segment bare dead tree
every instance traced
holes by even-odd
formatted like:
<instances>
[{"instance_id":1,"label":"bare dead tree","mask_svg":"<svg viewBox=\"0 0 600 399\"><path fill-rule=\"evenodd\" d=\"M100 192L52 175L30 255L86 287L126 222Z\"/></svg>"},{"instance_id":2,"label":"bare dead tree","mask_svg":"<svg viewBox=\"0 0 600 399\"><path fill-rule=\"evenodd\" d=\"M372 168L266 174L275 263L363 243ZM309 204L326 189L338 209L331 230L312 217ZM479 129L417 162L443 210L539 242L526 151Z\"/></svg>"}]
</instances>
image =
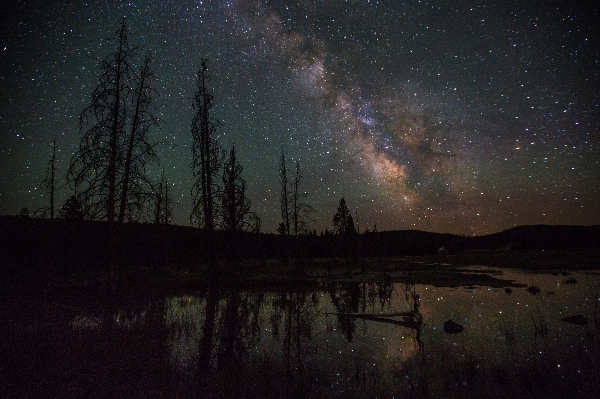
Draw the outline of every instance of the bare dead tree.
<instances>
[{"instance_id":1,"label":"bare dead tree","mask_svg":"<svg viewBox=\"0 0 600 399\"><path fill-rule=\"evenodd\" d=\"M309 193L301 191L301 182L303 177L301 173L299 161L296 161L294 177L292 181L291 199L292 203L291 206L292 220L294 235L294 247L295 257L299 257L298 238L299 234L307 234L309 230L309 220L313 220L310 217L310 213L314 211L313 207L306 202Z\"/></svg>"},{"instance_id":2,"label":"bare dead tree","mask_svg":"<svg viewBox=\"0 0 600 399\"><path fill-rule=\"evenodd\" d=\"M283 148L280 160L280 175L281 195L280 202L283 222L282 220L278 231L286 237L289 255L291 259L291 250L292 244L290 238L293 234L295 256L298 252L297 243L299 234L306 233L309 227L308 224L313 207L305 201L309 194L301 191L301 182L303 177L301 172L299 160L295 163L295 174L290 182L287 172L287 167Z\"/></svg>"},{"instance_id":3,"label":"bare dead tree","mask_svg":"<svg viewBox=\"0 0 600 399\"><path fill-rule=\"evenodd\" d=\"M72 156L67 175L68 182L84 205L88 218L94 219L123 222L127 219L131 221L141 217L145 208L149 206L153 190L152 183L147 175L147 169L150 164L159 160L154 150L158 143L152 144L149 139L149 128L159 126L159 120L152 115L156 91L151 87L153 75L150 65L151 57L147 55L139 72L135 70L135 49L128 44L127 25L124 20L116 34L117 49L101 61L102 74L96 87L93 92L90 105L84 109L80 116L79 125L83 134L78 151Z\"/></svg>"},{"instance_id":4,"label":"bare dead tree","mask_svg":"<svg viewBox=\"0 0 600 399\"><path fill-rule=\"evenodd\" d=\"M117 35L117 49L106 57L101 63L102 74L92 96L91 104L81 113L79 121L80 130L84 131L78 150L72 157L67 175L68 181L86 207L88 216L92 219L104 219L114 222L118 182L118 171L123 162L122 153L127 115L127 101L131 77L130 64L135 51L129 46L127 34L127 24L123 21Z\"/></svg>"},{"instance_id":5,"label":"bare dead tree","mask_svg":"<svg viewBox=\"0 0 600 399\"><path fill-rule=\"evenodd\" d=\"M159 122L151 113L155 91L150 86L153 76L150 66L151 56L146 57L139 72L135 67L136 49L129 45L127 23L123 20L116 34L116 50L101 61L101 74L98 84L93 92L90 105L80 114L79 125L83 135L78 150L72 157L66 179L84 206L84 214L91 219L107 220L111 226L111 241L107 248L111 253L109 276L110 285L114 293L121 262L122 244L119 225L127 219L132 221L145 214L145 209L150 208L153 188L146 170L149 164L158 160L154 149L157 144L151 144L148 138L149 128L158 126Z\"/></svg>"},{"instance_id":6,"label":"bare dead tree","mask_svg":"<svg viewBox=\"0 0 600 399\"><path fill-rule=\"evenodd\" d=\"M197 74L197 90L195 94L193 106L196 111L191 126L193 140L192 149L192 161L191 166L195 180L192 186L193 209L190 218L192 224L205 229L210 232L214 232L216 207L218 206L217 196L220 189L218 185L218 174L222 163L223 155L218 143L213 136L219 123L216 119L211 117L210 112L214 104L214 99L207 87L207 83L211 81L208 72L208 59L202 59L201 68Z\"/></svg>"},{"instance_id":7,"label":"bare dead tree","mask_svg":"<svg viewBox=\"0 0 600 399\"><path fill-rule=\"evenodd\" d=\"M164 191L163 187L164 181L164 169L163 174L160 181L156 187L155 198L154 222L154 224L162 224L163 202L163 195Z\"/></svg>"},{"instance_id":8,"label":"bare dead tree","mask_svg":"<svg viewBox=\"0 0 600 399\"><path fill-rule=\"evenodd\" d=\"M171 195L169 191L169 183L168 179L165 179L164 190L164 213L163 224L170 224L172 220L173 213L172 209L173 205L173 201L171 197Z\"/></svg>"},{"instance_id":9,"label":"bare dead tree","mask_svg":"<svg viewBox=\"0 0 600 399\"><path fill-rule=\"evenodd\" d=\"M197 90L195 94L193 106L196 111L191 126L193 142L192 147L192 161L191 165L194 180L191 191L193 203L192 213L190 217L191 223L203 229L205 234L205 246L208 260L207 271L207 278L210 285L217 285L218 275L215 265L215 217L218 205L218 197L220 189L218 182L220 168L222 164L223 154L217 141L213 136L219 123L216 119L211 117L210 112L214 104L214 98L206 86L210 79L208 72L208 59L202 59L201 68L197 74Z\"/></svg>"},{"instance_id":10,"label":"bare dead tree","mask_svg":"<svg viewBox=\"0 0 600 399\"><path fill-rule=\"evenodd\" d=\"M163 170L160 181L156 187L155 194L154 223L157 224L171 224L173 201L169 192L169 184L168 180L165 176L163 168Z\"/></svg>"},{"instance_id":11,"label":"bare dead tree","mask_svg":"<svg viewBox=\"0 0 600 399\"><path fill-rule=\"evenodd\" d=\"M136 86L132 91L135 101L135 105L131 121L125 149L125 155L120 202L119 216L118 220L121 224L125 218L127 208L131 216L135 211L142 212L153 191L153 185L146 172L147 165L158 161L158 157L155 152L155 147L160 143L151 143L148 136L150 127L159 127L159 121L152 113L156 92L151 86L154 75L150 67L151 54L147 54L141 69Z\"/></svg>"},{"instance_id":12,"label":"bare dead tree","mask_svg":"<svg viewBox=\"0 0 600 399\"><path fill-rule=\"evenodd\" d=\"M53 147L52 154L51 158L48 163L45 178L41 184L41 188L49 197L49 207L43 207L36 211L35 214L40 214L41 217L45 217L49 212L51 221L54 219L54 201L56 188L55 183L56 161L56 138L54 138L52 146Z\"/></svg>"},{"instance_id":13,"label":"bare dead tree","mask_svg":"<svg viewBox=\"0 0 600 399\"><path fill-rule=\"evenodd\" d=\"M277 231L284 236L284 246L287 247L287 261L289 267L291 264L291 249L290 232L291 228L290 221L289 184L289 179L287 173L287 168L284 151L282 146L279 169L280 183L281 192L280 199L280 205L282 220Z\"/></svg>"},{"instance_id":14,"label":"bare dead tree","mask_svg":"<svg viewBox=\"0 0 600 399\"><path fill-rule=\"evenodd\" d=\"M300 234L307 234L309 227L310 213L314 211L314 208L305 201L309 193L301 191L300 183L301 183L303 177L300 169L300 165L299 161L296 161L295 170L295 174L292 183L291 198L292 202L291 207L292 220L294 236L298 236Z\"/></svg>"},{"instance_id":15,"label":"bare dead tree","mask_svg":"<svg viewBox=\"0 0 600 399\"><path fill-rule=\"evenodd\" d=\"M280 205L283 225L281 231L281 232L289 237L291 228L290 223L289 198L289 180L287 174L287 168L285 159L285 155L282 147L280 162L279 172L280 176L280 186L281 188Z\"/></svg>"}]
</instances>

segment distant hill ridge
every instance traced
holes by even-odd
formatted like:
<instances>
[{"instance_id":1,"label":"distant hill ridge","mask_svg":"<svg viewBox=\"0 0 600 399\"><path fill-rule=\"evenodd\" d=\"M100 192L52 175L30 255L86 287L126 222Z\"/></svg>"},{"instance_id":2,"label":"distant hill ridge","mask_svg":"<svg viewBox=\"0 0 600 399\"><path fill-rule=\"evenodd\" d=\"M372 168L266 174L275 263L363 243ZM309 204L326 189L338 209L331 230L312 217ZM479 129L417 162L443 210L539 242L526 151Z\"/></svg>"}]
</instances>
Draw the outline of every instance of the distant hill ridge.
<instances>
[{"instance_id":1,"label":"distant hill ridge","mask_svg":"<svg viewBox=\"0 0 600 399\"><path fill-rule=\"evenodd\" d=\"M547 249L570 248L595 248L600 249L600 225L585 226L575 225L524 225L505 230L501 232L478 237L473 237L473 243L480 248L498 248L510 246L508 249Z\"/></svg>"},{"instance_id":2,"label":"distant hill ridge","mask_svg":"<svg viewBox=\"0 0 600 399\"><path fill-rule=\"evenodd\" d=\"M367 233L362 236L379 235L379 239L382 243L382 250L391 256L395 252L422 253L445 252L457 252L469 250L530 250L578 248L583 249L600 249L600 225L585 226L575 225L526 225L512 228L496 233L480 236L468 236L427 232L416 230L403 230L375 233Z\"/></svg>"}]
</instances>

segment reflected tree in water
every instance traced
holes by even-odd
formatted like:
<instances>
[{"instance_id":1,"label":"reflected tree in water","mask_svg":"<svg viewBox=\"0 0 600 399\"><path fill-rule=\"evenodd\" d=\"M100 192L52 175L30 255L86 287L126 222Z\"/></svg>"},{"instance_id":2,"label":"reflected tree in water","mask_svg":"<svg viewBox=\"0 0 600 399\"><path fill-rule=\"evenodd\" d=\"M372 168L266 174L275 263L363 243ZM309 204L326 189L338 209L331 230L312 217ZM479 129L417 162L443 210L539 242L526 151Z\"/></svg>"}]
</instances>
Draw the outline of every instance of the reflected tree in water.
<instances>
[{"instance_id":1,"label":"reflected tree in water","mask_svg":"<svg viewBox=\"0 0 600 399\"><path fill-rule=\"evenodd\" d=\"M242 292L236 289L232 289L227 295L227 299L223 305L223 310L219 321L217 349L217 365L219 369L227 369L234 363L238 363L242 362L248 350L255 346L260 333L259 316L260 309L264 300L264 294L253 294L246 292Z\"/></svg>"},{"instance_id":2,"label":"reflected tree in water","mask_svg":"<svg viewBox=\"0 0 600 399\"><path fill-rule=\"evenodd\" d=\"M331 282L328 286L328 291L332 302L337 312L338 327L342 330L348 342L352 341L356 328L355 319L359 319L391 324L409 328L414 330L419 349L423 350L423 343L421 339L421 329L423 322L423 316L420 310L420 297L416 292L415 284L405 284L405 300L410 307L409 311L383 313L386 304L391 302L393 290L393 284L385 282L381 283L366 283L361 285L355 282L347 283L341 283ZM376 298L376 291L381 305L380 312L366 313L367 299L369 307L374 308ZM362 313L357 313L360 306ZM398 316L401 320L393 319Z\"/></svg>"},{"instance_id":3,"label":"reflected tree in water","mask_svg":"<svg viewBox=\"0 0 600 399\"><path fill-rule=\"evenodd\" d=\"M360 283L356 282L346 283L331 282L328 286L328 292L332 302L337 312L342 314L347 313L357 313L359 309L360 300L362 296L361 291ZM338 315L338 325L344 334L349 343L352 341L356 327L355 318L345 315Z\"/></svg>"},{"instance_id":4,"label":"reflected tree in water","mask_svg":"<svg viewBox=\"0 0 600 399\"><path fill-rule=\"evenodd\" d=\"M221 287L212 287L206 294L205 317L199 344L198 361L199 393L205 395L211 390L218 386L216 391L229 392L236 396L241 396L245 379L243 374L248 368L245 363L249 358L248 351L254 347L260 336L259 314L264 300L264 295L243 292L235 285L225 290ZM239 381L230 379L239 377Z\"/></svg>"},{"instance_id":5,"label":"reflected tree in water","mask_svg":"<svg viewBox=\"0 0 600 399\"><path fill-rule=\"evenodd\" d=\"M319 298L315 292L296 291L280 293L273 302L272 313L269 318L273 338L279 341L281 337L283 353L285 362L285 372L286 378L285 385L288 397L292 391L296 393L298 397L303 397L307 389L304 363L305 355L302 344L311 340L313 335L313 326L319 314ZM283 337L279 334L283 330Z\"/></svg>"},{"instance_id":6,"label":"reflected tree in water","mask_svg":"<svg viewBox=\"0 0 600 399\"><path fill-rule=\"evenodd\" d=\"M210 287L206 296L205 316L202 331L202 335L200 339L198 351L198 370L200 378L199 383L199 391L204 393L210 384L211 366L211 360L212 356L215 331L215 320L219 298L219 292L218 287Z\"/></svg>"}]
</instances>

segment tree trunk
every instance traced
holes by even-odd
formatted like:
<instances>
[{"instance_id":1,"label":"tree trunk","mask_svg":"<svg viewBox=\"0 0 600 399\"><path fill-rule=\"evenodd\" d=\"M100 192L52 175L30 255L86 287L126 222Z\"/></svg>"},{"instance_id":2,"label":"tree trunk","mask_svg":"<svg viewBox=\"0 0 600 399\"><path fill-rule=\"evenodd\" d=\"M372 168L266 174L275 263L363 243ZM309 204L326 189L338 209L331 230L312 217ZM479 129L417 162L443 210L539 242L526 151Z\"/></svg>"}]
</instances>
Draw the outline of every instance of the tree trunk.
<instances>
[{"instance_id":1,"label":"tree trunk","mask_svg":"<svg viewBox=\"0 0 600 399\"><path fill-rule=\"evenodd\" d=\"M55 170L56 148L56 138L54 138L53 143L53 151L51 163L51 171L50 194L50 219L53 220L54 218L54 205L55 183Z\"/></svg>"},{"instance_id":2,"label":"tree trunk","mask_svg":"<svg viewBox=\"0 0 600 399\"><path fill-rule=\"evenodd\" d=\"M108 169L108 176L109 190L107 202L107 218L110 223L114 222L115 216L116 195L117 155L119 148L118 142L120 126L121 100L122 80L123 48L126 32L126 26L123 22L119 37L119 49L116 55L115 60L117 66L115 80L115 95L113 115L113 121L111 129L111 136L109 145L110 149L110 159Z\"/></svg>"},{"instance_id":3,"label":"tree trunk","mask_svg":"<svg viewBox=\"0 0 600 399\"><path fill-rule=\"evenodd\" d=\"M215 328L215 323L216 311L219 299L218 291L216 285L208 285L207 301L205 311L205 317L202 336L199 345L198 368L200 376L200 394L202 394L208 389L211 375L211 367L212 347Z\"/></svg>"},{"instance_id":4,"label":"tree trunk","mask_svg":"<svg viewBox=\"0 0 600 399\"><path fill-rule=\"evenodd\" d=\"M120 224L124 222L125 213L131 170L131 166L134 147L135 149L135 140L139 124L140 124L141 102L144 90L145 90L145 81L148 74L148 65L149 59L147 58L141 73L141 80L138 93L137 94L136 105L131 127L131 131L127 148L126 159L124 167L124 173L120 205L119 217L118 220Z\"/></svg>"}]
</instances>

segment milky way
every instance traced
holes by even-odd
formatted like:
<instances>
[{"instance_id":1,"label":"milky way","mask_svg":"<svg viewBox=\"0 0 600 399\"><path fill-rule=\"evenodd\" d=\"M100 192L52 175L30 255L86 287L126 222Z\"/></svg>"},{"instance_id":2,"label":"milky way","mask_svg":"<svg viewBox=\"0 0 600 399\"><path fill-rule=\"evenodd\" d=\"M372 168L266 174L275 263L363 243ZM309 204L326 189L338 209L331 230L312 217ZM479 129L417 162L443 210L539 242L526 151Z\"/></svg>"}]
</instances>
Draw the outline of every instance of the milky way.
<instances>
[{"instance_id":1,"label":"milky way","mask_svg":"<svg viewBox=\"0 0 600 399\"><path fill-rule=\"evenodd\" d=\"M190 128L196 71L202 58L209 58L216 117L222 122L217 138L225 149L235 143L254 209L262 218L265 231L274 231L279 219L278 163L282 146L290 162L300 161L309 202L314 208L312 227L319 231L329 227L339 199L344 196L363 229L414 229L465 234L484 234L523 224L600 224L600 149L600 63L597 6L583 2L553 2L551 6L510 0L497 5L482 1L429 2L423 1L229 1L102 2L98 4L58 1L3 5L0 44L0 143L1 149L0 214L17 214L24 206L33 211L48 202L39 187L51 154L52 139L57 136L58 170L63 185L66 167L79 142L78 117L87 104L99 75L98 61L115 48L111 38L124 17L130 27L130 38L141 55L152 49L159 97L157 112L165 122L153 137L166 143L160 150L161 163L150 172L158 177L163 166L176 196L175 224L187 224L191 207ZM59 190L59 204L72 193L67 186Z\"/></svg>"}]
</instances>

